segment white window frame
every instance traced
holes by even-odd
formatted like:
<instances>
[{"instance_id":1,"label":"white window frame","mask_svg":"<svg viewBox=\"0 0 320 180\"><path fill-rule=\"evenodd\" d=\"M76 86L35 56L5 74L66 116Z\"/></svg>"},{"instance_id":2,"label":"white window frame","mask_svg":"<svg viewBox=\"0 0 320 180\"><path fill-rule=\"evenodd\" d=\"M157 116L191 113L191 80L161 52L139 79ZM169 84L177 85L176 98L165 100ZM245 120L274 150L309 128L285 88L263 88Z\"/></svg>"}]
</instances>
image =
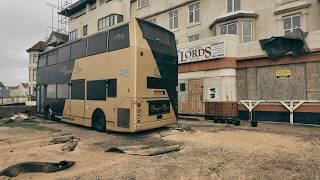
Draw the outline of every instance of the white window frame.
<instances>
[{"instance_id":1,"label":"white window frame","mask_svg":"<svg viewBox=\"0 0 320 180\"><path fill-rule=\"evenodd\" d=\"M224 24L219 26L219 35L225 35L230 34L229 31L228 25L229 26L233 24L237 25L236 26L236 34L233 35L238 35L239 30L238 29L238 22L230 22L232 23ZM222 27L226 27L227 32L225 33L227 34L221 34L221 29Z\"/></svg>"},{"instance_id":2,"label":"white window frame","mask_svg":"<svg viewBox=\"0 0 320 180\"><path fill-rule=\"evenodd\" d=\"M237 0L231 0L232 2L232 6L231 4L232 8L230 12L228 6L228 1L230 0L226 0L226 9L227 13L235 12L241 10L241 0L239 0L239 9L236 9L235 5L235 1Z\"/></svg>"},{"instance_id":3,"label":"white window frame","mask_svg":"<svg viewBox=\"0 0 320 180\"><path fill-rule=\"evenodd\" d=\"M169 29L174 30L178 29L179 25L179 14L177 9L175 10L173 10L168 13L169 21Z\"/></svg>"},{"instance_id":4,"label":"white window frame","mask_svg":"<svg viewBox=\"0 0 320 180\"><path fill-rule=\"evenodd\" d=\"M201 11L200 5L200 1L193 3L188 6L188 23L191 24L195 24L200 23L200 18L201 14L200 9ZM198 21L196 21L196 11L198 11ZM192 22L190 18L191 14L192 12ZM197 3L199 7L197 10L196 5Z\"/></svg>"},{"instance_id":5,"label":"white window frame","mask_svg":"<svg viewBox=\"0 0 320 180\"><path fill-rule=\"evenodd\" d=\"M147 6L150 5L150 0L137 0L137 9L139 9Z\"/></svg>"},{"instance_id":6,"label":"white window frame","mask_svg":"<svg viewBox=\"0 0 320 180\"><path fill-rule=\"evenodd\" d=\"M301 30L302 26L302 18L301 14L296 14L292 15L286 16L282 18L283 32L285 36L286 34L286 33L288 30L290 34L291 33L295 30L300 28ZM293 18L296 18L294 17L299 17L299 22L300 26L298 27L293 27ZM285 28L285 21L286 19L290 19L290 28L286 29Z\"/></svg>"},{"instance_id":7,"label":"white window frame","mask_svg":"<svg viewBox=\"0 0 320 180\"><path fill-rule=\"evenodd\" d=\"M243 20L242 23L242 43L247 43L253 41L253 21L249 20ZM247 23L245 22L250 22L250 28L251 34L249 35L245 35L244 32L244 23ZM249 41L245 41L245 37L249 37L250 39Z\"/></svg>"},{"instance_id":8,"label":"white window frame","mask_svg":"<svg viewBox=\"0 0 320 180\"><path fill-rule=\"evenodd\" d=\"M77 39L78 39L78 29L77 29L75 30L74 30L70 32L69 33L69 41L73 41Z\"/></svg>"},{"instance_id":9,"label":"white window frame","mask_svg":"<svg viewBox=\"0 0 320 180\"><path fill-rule=\"evenodd\" d=\"M123 20L123 15L117 14L113 14L106 16L102 18L98 19L97 27L98 31L106 28L117 24L122 22Z\"/></svg>"},{"instance_id":10,"label":"white window frame","mask_svg":"<svg viewBox=\"0 0 320 180\"><path fill-rule=\"evenodd\" d=\"M188 36L188 42L194 42L200 40L200 34L195 34Z\"/></svg>"}]
</instances>

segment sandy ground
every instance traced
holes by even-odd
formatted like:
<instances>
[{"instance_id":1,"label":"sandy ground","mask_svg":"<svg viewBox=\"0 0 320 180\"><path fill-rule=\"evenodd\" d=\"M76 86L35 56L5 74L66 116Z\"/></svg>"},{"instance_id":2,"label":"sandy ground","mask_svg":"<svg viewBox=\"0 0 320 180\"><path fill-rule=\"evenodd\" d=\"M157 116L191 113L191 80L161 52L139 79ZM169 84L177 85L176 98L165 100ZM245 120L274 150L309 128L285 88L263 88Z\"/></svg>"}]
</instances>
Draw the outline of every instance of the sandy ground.
<instances>
[{"instance_id":1,"label":"sandy ground","mask_svg":"<svg viewBox=\"0 0 320 180\"><path fill-rule=\"evenodd\" d=\"M64 160L76 161L76 165L69 169L54 173L31 173L21 174L13 179L123 179L127 180L154 179L250 179L320 179L320 127L292 126L285 124L259 123L258 128L252 128L245 122L239 127L202 121L180 121L178 125L145 132L132 134L122 133L99 133L84 127L38 119L22 121L6 124L0 123L0 170L14 164L28 161L57 162ZM105 152L105 150L113 146L144 145L182 144L185 148L180 151L151 157L112 153ZM63 144L55 145L47 145L53 137L59 137L65 135L72 135L81 139L74 152L64 152L60 150ZM9 179L1 176L0 179ZM181 127L187 131L181 131Z\"/></svg>"}]
</instances>

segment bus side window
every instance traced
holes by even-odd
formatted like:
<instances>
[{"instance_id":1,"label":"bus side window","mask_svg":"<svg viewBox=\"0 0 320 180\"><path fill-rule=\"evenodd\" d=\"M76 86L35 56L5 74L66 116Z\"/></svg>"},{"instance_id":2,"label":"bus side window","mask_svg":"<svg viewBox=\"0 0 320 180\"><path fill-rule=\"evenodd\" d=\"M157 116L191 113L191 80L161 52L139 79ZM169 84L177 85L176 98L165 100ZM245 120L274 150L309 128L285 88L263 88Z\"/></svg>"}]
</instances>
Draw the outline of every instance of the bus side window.
<instances>
[{"instance_id":1,"label":"bus side window","mask_svg":"<svg viewBox=\"0 0 320 180\"><path fill-rule=\"evenodd\" d=\"M71 83L71 99L82 100L84 100L85 94L85 80L72 80Z\"/></svg>"},{"instance_id":2,"label":"bus side window","mask_svg":"<svg viewBox=\"0 0 320 180\"><path fill-rule=\"evenodd\" d=\"M111 30L109 33L108 44L108 50L111 51L127 48L130 46L129 30L129 26L127 25Z\"/></svg>"},{"instance_id":3,"label":"bus side window","mask_svg":"<svg viewBox=\"0 0 320 180\"><path fill-rule=\"evenodd\" d=\"M87 100L106 100L106 81L104 80L98 80L94 81L87 81Z\"/></svg>"},{"instance_id":4,"label":"bus side window","mask_svg":"<svg viewBox=\"0 0 320 180\"><path fill-rule=\"evenodd\" d=\"M58 53L58 62L62 62L67 61L70 59L70 45L69 45L59 48Z\"/></svg>"},{"instance_id":5,"label":"bus side window","mask_svg":"<svg viewBox=\"0 0 320 180\"><path fill-rule=\"evenodd\" d=\"M98 34L93 36L89 38L88 39L88 43L87 56L89 56L97 54L106 52L107 48L107 33L100 33Z\"/></svg>"},{"instance_id":6,"label":"bus side window","mask_svg":"<svg viewBox=\"0 0 320 180\"><path fill-rule=\"evenodd\" d=\"M40 56L38 63L38 67L45 67L47 64L47 54L44 54Z\"/></svg>"},{"instance_id":7,"label":"bus side window","mask_svg":"<svg viewBox=\"0 0 320 180\"><path fill-rule=\"evenodd\" d=\"M53 51L48 54L48 58L47 62L48 60L47 65L50 66L48 65L53 65L57 63L58 53L57 51Z\"/></svg>"},{"instance_id":8,"label":"bus side window","mask_svg":"<svg viewBox=\"0 0 320 180\"><path fill-rule=\"evenodd\" d=\"M56 84L50 84L52 85L48 85L47 88L47 98L51 98L55 99L57 97L56 94Z\"/></svg>"},{"instance_id":9,"label":"bus side window","mask_svg":"<svg viewBox=\"0 0 320 180\"><path fill-rule=\"evenodd\" d=\"M85 40L78 41L72 44L71 47L71 59L73 60L84 57L86 56L87 42L86 38Z\"/></svg>"},{"instance_id":10,"label":"bus side window","mask_svg":"<svg viewBox=\"0 0 320 180\"><path fill-rule=\"evenodd\" d=\"M109 82L107 83L108 91L108 97L117 97L117 79L110 79L106 82Z\"/></svg>"}]
</instances>

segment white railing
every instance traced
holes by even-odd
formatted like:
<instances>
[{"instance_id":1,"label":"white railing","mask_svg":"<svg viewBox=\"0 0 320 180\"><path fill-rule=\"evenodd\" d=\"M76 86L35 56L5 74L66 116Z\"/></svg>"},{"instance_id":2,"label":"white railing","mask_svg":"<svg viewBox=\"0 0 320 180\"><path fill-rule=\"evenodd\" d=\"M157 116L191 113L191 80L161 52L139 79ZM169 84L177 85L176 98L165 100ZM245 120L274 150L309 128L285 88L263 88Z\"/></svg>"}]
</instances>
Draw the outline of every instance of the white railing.
<instances>
[{"instance_id":1,"label":"white railing","mask_svg":"<svg viewBox=\"0 0 320 180\"><path fill-rule=\"evenodd\" d=\"M294 123L294 111L301 106L306 103L320 103L320 101L318 100L240 100L241 105L242 104L248 109L249 113L249 119L250 123L253 119L252 116L252 112L259 104L268 103L279 103L289 110L290 114L290 124L293 125Z\"/></svg>"}]
</instances>

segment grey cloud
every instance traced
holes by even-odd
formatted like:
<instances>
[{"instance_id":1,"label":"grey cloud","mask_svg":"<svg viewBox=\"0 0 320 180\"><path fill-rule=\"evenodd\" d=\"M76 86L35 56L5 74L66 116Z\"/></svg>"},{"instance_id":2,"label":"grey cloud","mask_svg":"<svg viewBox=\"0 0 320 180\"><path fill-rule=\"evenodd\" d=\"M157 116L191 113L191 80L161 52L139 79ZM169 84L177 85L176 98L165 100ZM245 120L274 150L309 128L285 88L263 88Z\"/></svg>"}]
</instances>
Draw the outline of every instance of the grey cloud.
<instances>
[{"instance_id":1,"label":"grey cloud","mask_svg":"<svg viewBox=\"0 0 320 180\"><path fill-rule=\"evenodd\" d=\"M13 86L23 82L28 82L28 53L25 51L40 40L44 40L50 32L49 26L51 25L51 8L46 5L47 2L56 4L57 0L30 0L26 1L20 0L12 0L8 1L1 1L0 6L0 21L1 25L0 32L0 80L6 85ZM54 24L57 24L55 16Z\"/></svg>"}]
</instances>

